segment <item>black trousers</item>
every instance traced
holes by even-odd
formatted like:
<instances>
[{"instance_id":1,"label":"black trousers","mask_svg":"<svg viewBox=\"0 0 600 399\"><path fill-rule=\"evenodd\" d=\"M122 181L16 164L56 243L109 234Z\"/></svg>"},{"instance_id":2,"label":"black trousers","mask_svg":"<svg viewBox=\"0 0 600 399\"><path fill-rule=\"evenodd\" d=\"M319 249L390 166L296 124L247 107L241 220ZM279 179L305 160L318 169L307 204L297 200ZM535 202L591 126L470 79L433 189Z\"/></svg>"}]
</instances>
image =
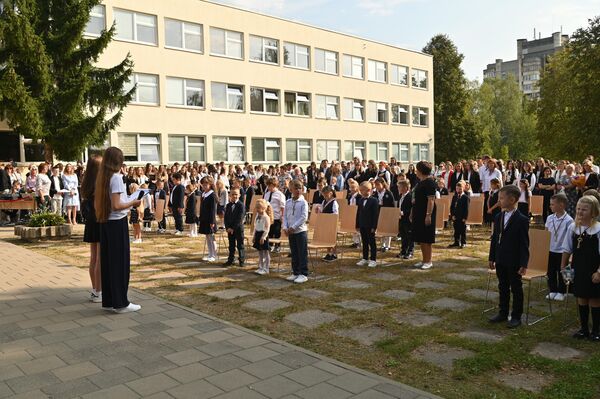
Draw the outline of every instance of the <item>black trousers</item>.
<instances>
[{"instance_id":1,"label":"black trousers","mask_svg":"<svg viewBox=\"0 0 600 399\"><path fill-rule=\"evenodd\" d=\"M508 316L510 307L510 295L512 291L513 299L511 318L520 320L523 312L523 306L524 298L522 284L522 277L518 273L519 267L502 265L496 264L496 274L498 279L499 301L499 313L504 316Z\"/></svg>"},{"instance_id":2,"label":"black trousers","mask_svg":"<svg viewBox=\"0 0 600 399\"><path fill-rule=\"evenodd\" d=\"M401 248L401 255L412 255L414 251L414 243L412 239L411 225L410 221L400 221L400 226Z\"/></svg>"},{"instance_id":3,"label":"black trousers","mask_svg":"<svg viewBox=\"0 0 600 399\"><path fill-rule=\"evenodd\" d=\"M307 246L308 242L308 235L306 231L297 233L290 234L288 238L290 247L291 257L291 261L292 271L294 275L301 275L308 276L309 273L308 268L308 250Z\"/></svg>"},{"instance_id":4,"label":"black trousers","mask_svg":"<svg viewBox=\"0 0 600 399\"><path fill-rule=\"evenodd\" d=\"M490 195L490 191L486 191L485 193L484 191L484 204L483 215L483 219L485 223L492 223L493 221L493 216L487 213L488 209L488 200Z\"/></svg>"},{"instance_id":5,"label":"black trousers","mask_svg":"<svg viewBox=\"0 0 600 399\"><path fill-rule=\"evenodd\" d=\"M245 260L244 241L244 236L243 225L233 229L233 234L228 233L229 253L228 257L228 261L233 262L235 255L236 246L238 251L239 261L242 262Z\"/></svg>"},{"instance_id":6,"label":"black trousers","mask_svg":"<svg viewBox=\"0 0 600 399\"><path fill-rule=\"evenodd\" d=\"M162 220L158 221L158 229L161 229L166 230L166 219L165 221L164 214Z\"/></svg>"},{"instance_id":7,"label":"black trousers","mask_svg":"<svg viewBox=\"0 0 600 399\"><path fill-rule=\"evenodd\" d=\"M455 243L465 245L466 243L466 223L465 223L461 220L455 220L453 221L454 233L454 241Z\"/></svg>"},{"instance_id":8,"label":"black trousers","mask_svg":"<svg viewBox=\"0 0 600 399\"><path fill-rule=\"evenodd\" d=\"M566 291L566 286L561 273L561 269L562 253L549 252L548 270L547 275L549 291L555 293L560 293L564 294Z\"/></svg>"},{"instance_id":9,"label":"black trousers","mask_svg":"<svg viewBox=\"0 0 600 399\"><path fill-rule=\"evenodd\" d=\"M102 298L102 307L120 308L127 307L129 304L127 293L130 276L130 247L127 217L117 220L110 220L105 223L100 224L101 234L100 242L101 262Z\"/></svg>"},{"instance_id":10,"label":"black trousers","mask_svg":"<svg viewBox=\"0 0 600 399\"><path fill-rule=\"evenodd\" d=\"M377 248L376 243L375 237L375 233L370 231L372 229L364 228L360 228L360 232L362 243L363 259L368 260L376 261Z\"/></svg>"},{"instance_id":11,"label":"black trousers","mask_svg":"<svg viewBox=\"0 0 600 399\"><path fill-rule=\"evenodd\" d=\"M282 220L280 219L275 219L270 227L269 233L268 236L270 238L275 238L277 239L281 238L281 234ZM272 248L273 247L273 243L268 245ZM275 247L279 247L279 244L275 244Z\"/></svg>"},{"instance_id":12,"label":"black trousers","mask_svg":"<svg viewBox=\"0 0 600 399\"><path fill-rule=\"evenodd\" d=\"M179 211L178 209L173 209L172 212L174 219L175 223L175 227L177 231L179 231L183 232L184 229L183 224L183 216Z\"/></svg>"}]
</instances>

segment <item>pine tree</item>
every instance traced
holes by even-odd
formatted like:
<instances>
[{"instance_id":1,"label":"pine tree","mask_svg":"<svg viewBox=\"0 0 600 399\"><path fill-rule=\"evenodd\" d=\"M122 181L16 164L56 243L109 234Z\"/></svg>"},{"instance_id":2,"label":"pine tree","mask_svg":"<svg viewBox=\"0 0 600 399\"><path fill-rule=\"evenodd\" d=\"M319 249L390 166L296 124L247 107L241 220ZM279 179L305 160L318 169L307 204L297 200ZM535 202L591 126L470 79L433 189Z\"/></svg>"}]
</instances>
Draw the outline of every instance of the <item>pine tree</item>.
<instances>
[{"instance_id":1,"label":"pine tree","mask_svg":"<svg viewBox=\"0 0 600 399\"><path fill-rule=\"evenodd\" d=\"M129 54L119 65L104 69L96 66L100 56L111 41L115 32L114 25L96 38L83 37L92 7L100 4L100 0L4 0L0 15L0 90L0 112L6 116L11 128L27 137L44 142L57 158L64 160L76 160L89 145L102 145L110 131L118 126L124 108L132 98L135 88L124 94L123 87L132 74L133 63Z\"/></svg>"}]
</instances>

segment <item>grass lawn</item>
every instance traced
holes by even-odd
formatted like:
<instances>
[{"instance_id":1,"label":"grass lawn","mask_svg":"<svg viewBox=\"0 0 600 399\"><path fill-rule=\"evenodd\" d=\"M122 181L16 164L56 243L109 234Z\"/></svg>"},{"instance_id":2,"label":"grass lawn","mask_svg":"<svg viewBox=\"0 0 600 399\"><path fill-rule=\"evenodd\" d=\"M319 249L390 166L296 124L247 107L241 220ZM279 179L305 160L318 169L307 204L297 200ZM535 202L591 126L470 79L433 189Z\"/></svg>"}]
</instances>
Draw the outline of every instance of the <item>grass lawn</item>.
<instances>
[{"instance_id":1,"label":"grass lawn","mask_svg":"<svg viewBox=\"0 0 600 399\"><path fill-rule=\"evenodd\" d=\"M570 299L566 326L563 304L554 304L555 316L532 326L509 331L504 324L491 326L486 319L494 313L482 314L487 277L487 253L489 245L489 230L476 228L467 234L471 245L461 250L450 250L445 248L451 241L449 229L443 232L434 248L434 268L428 271L416 270L411 266L419 260L402 261L395 257L397 250L380 255L381 266L371 269L357 267L358 251L346 249L342 259L334 263L320 263L316 269L316 277L299 286L282 282L289 268L289 259L283 255L281 264L284 274L275 273L277 258L273 256L271 276L260 277L252 272L256 267L256 252L250 249L246 268L221 269L219 264L208 265L201 261L204 244L203 239L145 233L143 245L132 246L132 267L131 286L359 367L447 398L600 398L600 345L572 339L570 335L577 327L574 301ZM90 251L82 241L82 228L78 227L71 239L59 242L23 243L13 238L9 241L79 267L87 267ZM332 318L313 329L290 320L298 320L296 313L317 309ZM539 285L535 283L532 290L532 315L540 317L548 309ZM206 294L233 288L248 291L249 295L232 299L222 299ZM547 347L560 359L554 360L537 354ZM496 280L494 276L491 286L496 293ZM446 305L455 310L439 308ZM274 298L280 301L261 301Z\"/></svg>"}]
</instances>

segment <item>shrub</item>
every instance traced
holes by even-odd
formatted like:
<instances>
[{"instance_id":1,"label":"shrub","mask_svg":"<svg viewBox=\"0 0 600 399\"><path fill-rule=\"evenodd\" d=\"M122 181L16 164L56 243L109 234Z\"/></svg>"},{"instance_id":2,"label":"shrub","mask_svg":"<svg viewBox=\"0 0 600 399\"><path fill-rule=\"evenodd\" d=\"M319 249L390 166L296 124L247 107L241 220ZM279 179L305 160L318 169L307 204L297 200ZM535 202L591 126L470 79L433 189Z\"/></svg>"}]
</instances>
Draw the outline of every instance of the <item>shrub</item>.
<instances>
[{"instance_id":1,"label":"shrub","mask_svg":"<svg viewBox=\"0 0 600 399\"><path fill-rule=\"evenodd\" d=\"M47 212L43 212L32 215L28 224L28 227L41 227L56 226L63 225L65 222L63 217L59 215L53 213Z\"/></svg>"}]
</instances>

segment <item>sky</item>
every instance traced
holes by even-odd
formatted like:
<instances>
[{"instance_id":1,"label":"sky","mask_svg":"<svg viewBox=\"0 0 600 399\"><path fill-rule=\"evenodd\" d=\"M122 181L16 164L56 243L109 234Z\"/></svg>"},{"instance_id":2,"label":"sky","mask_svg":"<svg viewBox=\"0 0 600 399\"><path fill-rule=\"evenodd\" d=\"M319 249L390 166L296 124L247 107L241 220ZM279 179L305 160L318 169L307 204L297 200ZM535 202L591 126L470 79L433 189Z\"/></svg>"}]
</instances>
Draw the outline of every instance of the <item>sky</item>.
<instances>
[{"instance_id":1,"label":"sky","mask_svg":"<svg viewBox=\"0 0 600 399\"><path fill-rule=\"evenodd\" d=\"M545 37L559 31L570 35L577 29L588 25L588 19L600 15L600 0L508 0L492 2L468 0L212 0L218 2L252 10L395 45L400 47L421 51L431 37L440 33L448 35L464 56L463 68L468 79L482 79L483 69L498 58L508 61L516 58L516 40L522 38L533 40L534 28Z\"/></svg>"}]
</instances>

